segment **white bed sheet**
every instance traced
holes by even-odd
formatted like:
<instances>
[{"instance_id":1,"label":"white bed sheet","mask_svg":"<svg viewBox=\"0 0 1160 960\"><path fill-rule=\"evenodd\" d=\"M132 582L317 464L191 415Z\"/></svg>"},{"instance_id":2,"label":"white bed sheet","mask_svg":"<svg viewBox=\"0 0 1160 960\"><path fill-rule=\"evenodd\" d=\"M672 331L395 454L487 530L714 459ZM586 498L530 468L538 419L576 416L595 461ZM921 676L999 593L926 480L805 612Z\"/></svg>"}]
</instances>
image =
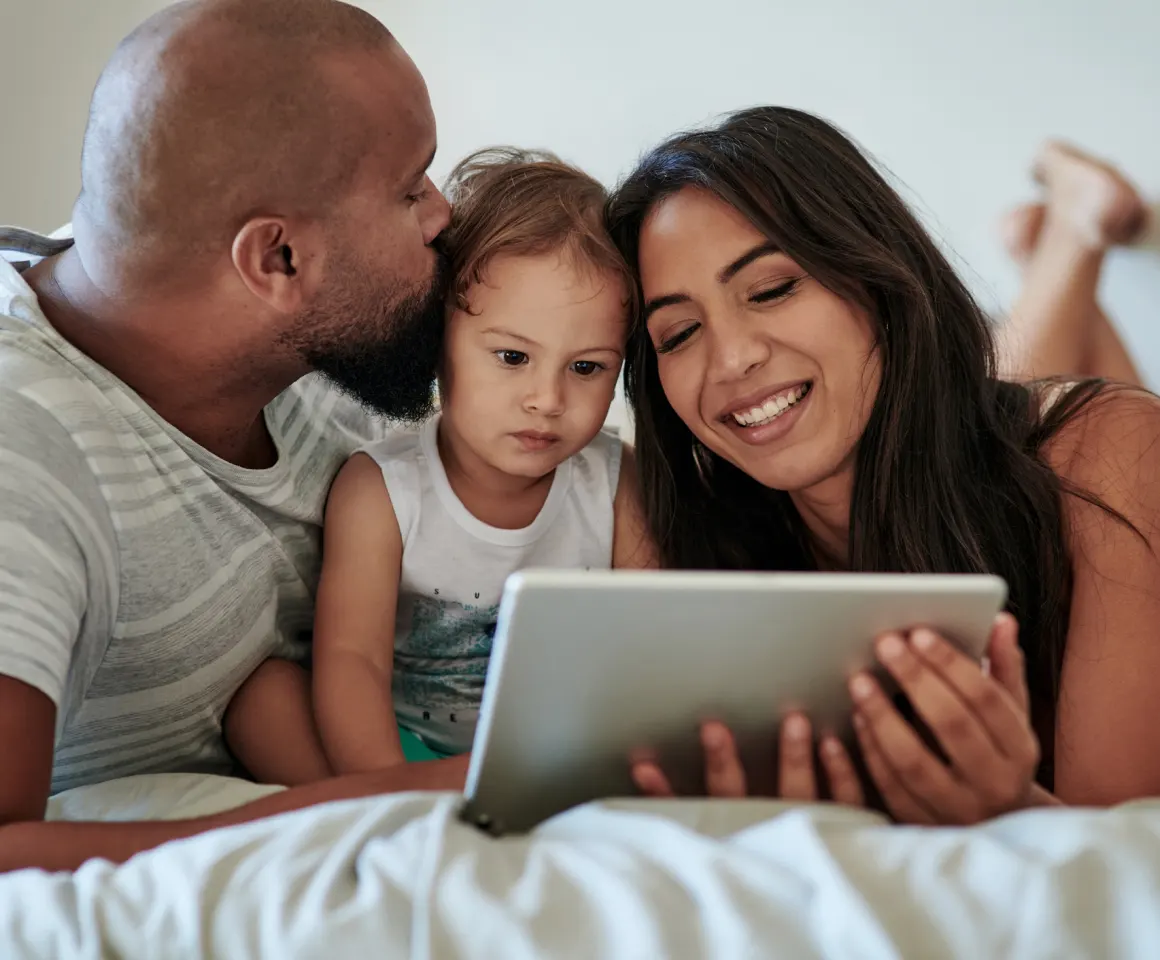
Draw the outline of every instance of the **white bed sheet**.
<instances>
[{"instance_id":1,"label":"white bed sheet","mask_svg":"<svg viewBox=\"0 0 1160 960\"><path fill-rule=\"evenodd\" d=\"M170 844L119 867L94 861L73 875L28 871L0 877L0 958L296 958L433 957L542 958L773 957L910 958L1157 957L1160 953L1160 803L1142 803L1104 812L1059 810L1021 813L970 830L896 828L867 813L820 805L793 809L769 802L624 801L590 805L556 818L528 837L493 841L456 820L457 798L436 794L408 794L331 804ZM187 816L227 807L270 790L222 778L171 776L138 778L72 792L53 801L53 817Z\"/></svg>"}]
</instances>

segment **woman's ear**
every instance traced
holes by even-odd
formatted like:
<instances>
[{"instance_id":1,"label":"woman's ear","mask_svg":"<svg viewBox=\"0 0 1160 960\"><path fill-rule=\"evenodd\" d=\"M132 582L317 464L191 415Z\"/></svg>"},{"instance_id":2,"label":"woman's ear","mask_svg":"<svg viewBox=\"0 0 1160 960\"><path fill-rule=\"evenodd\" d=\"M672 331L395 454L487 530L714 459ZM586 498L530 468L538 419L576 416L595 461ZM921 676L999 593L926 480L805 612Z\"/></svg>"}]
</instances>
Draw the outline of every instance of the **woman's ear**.
<instances>
[{"instance_id":1,"label":"woman's ear","mask_svg":"<svg viewBox=\"0 0 1160 960\"><path fill-rule=\"evenodd\" d=\"M235 236L231 251L231 258L239 277L250 292L273 309L282 313L297 313L311 298L319 281L317 241L313 231L303 226L294 226L283 218L263 217L247 221Z\"/></svg>"}]
</instances>

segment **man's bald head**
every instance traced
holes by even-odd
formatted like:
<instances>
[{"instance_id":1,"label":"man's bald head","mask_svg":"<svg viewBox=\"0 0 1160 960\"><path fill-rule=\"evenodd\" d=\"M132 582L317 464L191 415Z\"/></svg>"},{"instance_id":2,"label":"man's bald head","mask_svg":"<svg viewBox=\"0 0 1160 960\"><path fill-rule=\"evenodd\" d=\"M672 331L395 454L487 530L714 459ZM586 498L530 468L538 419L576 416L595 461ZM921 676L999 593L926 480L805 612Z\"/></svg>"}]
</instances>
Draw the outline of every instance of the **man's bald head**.
<instances>
[{"instance_id":1,"label":"man's bald head","mask_svg":"<svg viewBox=\"0 0 1160 960\"><path fill-rule=\"evenodd\" d=\"M377 62L385 72L375 72L376 83L397 86L398 100L413 99L422 82L386 28L368 13L336 0L187 0L160 11L122 42L102 75L94 92L82 158L82 189L75 215L78 227L132 261L137 275L171 274L178 264L227 251L237 230L253 215L325 217L354 175L369 143L392 118L374 115L360 79L368 63Z\"/></svg>"},{"instance_id":2,"label":"man's bald head","mask_svg":"<svg viewBox=\"0 0 1160 960\"><path fill-rule=\"evenodd\" d=\"M96 87L83 152L81 193L74 212L75 247L67 255L83 280L82 288L159 339L177 340L186 353L279 389L313 369L373 406L397 417L426 413L442 335L444 286L435 241L448 222L448 206L426 176L435 148L435 123L422 77L386 29L367 13L337 0L191 0L169 7L142 25L120 45Z\"/></svg>"}]
</instances>

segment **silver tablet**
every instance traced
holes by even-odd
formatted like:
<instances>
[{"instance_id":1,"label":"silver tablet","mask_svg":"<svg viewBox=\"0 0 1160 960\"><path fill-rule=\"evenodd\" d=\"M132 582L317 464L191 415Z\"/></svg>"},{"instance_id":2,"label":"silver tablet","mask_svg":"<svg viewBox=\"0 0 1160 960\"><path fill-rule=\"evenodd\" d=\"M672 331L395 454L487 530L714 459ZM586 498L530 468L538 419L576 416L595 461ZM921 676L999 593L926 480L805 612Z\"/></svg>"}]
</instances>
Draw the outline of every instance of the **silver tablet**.
<instances>
[{"instance_id":1,"label":"silver tablet","mask_svg":"<svg viewBox=\"0 0 1160 960\"><path fill-rule=\"evenodd\" d=\"M1006 583L992 575L798 574L576 571L524 571L509 579L502 600L467 780L464 817L492 833L520 832L565 809L594 799L635 795L628 759L642 749L654 753L678 792L700 792L703 783L698 728L705 718L721 719L734 730L746 769L774 771L778 718L790 709L802 709L820 730L832 731L850 742L847 678L856 670L874 667L872 640L882 632L923 625L935 628L976 660L983 656L993 620L1006 601Z\"/></svg>"}]
</instances>

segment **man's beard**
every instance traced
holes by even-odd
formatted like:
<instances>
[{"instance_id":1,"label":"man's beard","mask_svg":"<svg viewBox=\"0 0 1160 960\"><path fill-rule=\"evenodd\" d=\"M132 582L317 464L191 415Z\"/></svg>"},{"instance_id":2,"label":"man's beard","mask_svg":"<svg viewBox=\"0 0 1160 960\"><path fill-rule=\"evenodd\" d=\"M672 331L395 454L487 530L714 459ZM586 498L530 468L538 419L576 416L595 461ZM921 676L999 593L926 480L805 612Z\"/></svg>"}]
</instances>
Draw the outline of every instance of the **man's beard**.
<instances>
[{"instance_id":1,"label":"man's beard","mask_svg":"<svg viewBox=\"0 0 1160 960\"><path fill-rule=\"evenodd\" d=\"M338 269L301 320L296 349L311 368L375 412L397 421L419 421L433 413L435 376L441 356L445 318L446 262L441 255L431 282L424 288L408 291L399 283L376 289L363 269Z\"/></svg>"}]
</instances>

